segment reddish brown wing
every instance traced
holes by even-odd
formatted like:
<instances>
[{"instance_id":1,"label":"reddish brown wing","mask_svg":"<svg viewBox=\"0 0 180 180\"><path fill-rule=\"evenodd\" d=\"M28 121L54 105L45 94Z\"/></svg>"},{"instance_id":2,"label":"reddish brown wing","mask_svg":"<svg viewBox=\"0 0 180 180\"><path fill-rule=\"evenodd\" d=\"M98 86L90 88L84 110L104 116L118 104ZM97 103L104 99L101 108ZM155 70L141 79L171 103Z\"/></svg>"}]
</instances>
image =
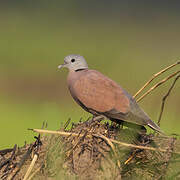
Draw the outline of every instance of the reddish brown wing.
<instances>
[{"instance_id":1,"label":"reddish brown wing","mask_svg":"<svg viewBox=\"0 0 180 180\"><path fill-rule=\"evenodd\" d=\"M94 70L87 70L89 71L83 75L85 76L82 76L74 83L73 88L75 94L78 99L82 103L88 108L92 109L98 112L105 112L109 111L114 110L121 113L127 113L129 110L129 100L125 95L121 87L116 83L110 79L99 72Z\"/></svg>"}]
</instances>

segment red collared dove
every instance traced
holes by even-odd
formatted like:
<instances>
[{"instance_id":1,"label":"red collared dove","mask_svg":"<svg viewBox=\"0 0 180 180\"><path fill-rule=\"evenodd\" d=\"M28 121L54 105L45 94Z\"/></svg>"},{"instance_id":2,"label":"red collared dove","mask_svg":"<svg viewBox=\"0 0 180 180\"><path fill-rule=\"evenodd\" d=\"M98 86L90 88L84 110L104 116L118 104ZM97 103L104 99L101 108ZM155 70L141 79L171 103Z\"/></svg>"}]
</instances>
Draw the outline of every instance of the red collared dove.
<instances>
[{"instance_id":1,"label":"red collared dove","mask_svg":"<svg viewBox=\"0 0 180 180\"><path fill-rule=\"evenodd\" d=\"M107 77L101 73L95 70L88 69L88 66L83 56L77 55L70 55L65 57L64 64L57 67L60 68L65 67L69 69L69 72L67 80L69 90L71 94L74 99L83 109L92 114L96 116L101 115L105 116L109 119L117 122L124 121L135 124L143 126L147 125L158 132L162 132L158 125L156 125L142 109L138 105L131 95L127 92L119 85L114 81Z\"/></svg>"}]
</instances>

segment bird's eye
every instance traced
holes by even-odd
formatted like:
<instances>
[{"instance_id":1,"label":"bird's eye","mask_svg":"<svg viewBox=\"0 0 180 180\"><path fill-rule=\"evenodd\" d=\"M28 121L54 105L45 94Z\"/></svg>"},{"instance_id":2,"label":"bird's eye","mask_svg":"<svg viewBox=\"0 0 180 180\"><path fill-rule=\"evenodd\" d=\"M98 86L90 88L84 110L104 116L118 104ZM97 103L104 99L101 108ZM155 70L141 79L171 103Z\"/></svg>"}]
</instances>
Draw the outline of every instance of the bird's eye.
<instances>
[{"instance_id":1,"label":"bird's eye","mask_svg":"<svg viewBox=\"0 0 180 180\"><path fill-rule=\"evenodd\" d=\"M71 59L72 64L74 61L75 63L75 59Z\"/></svg>"}]
</instances>

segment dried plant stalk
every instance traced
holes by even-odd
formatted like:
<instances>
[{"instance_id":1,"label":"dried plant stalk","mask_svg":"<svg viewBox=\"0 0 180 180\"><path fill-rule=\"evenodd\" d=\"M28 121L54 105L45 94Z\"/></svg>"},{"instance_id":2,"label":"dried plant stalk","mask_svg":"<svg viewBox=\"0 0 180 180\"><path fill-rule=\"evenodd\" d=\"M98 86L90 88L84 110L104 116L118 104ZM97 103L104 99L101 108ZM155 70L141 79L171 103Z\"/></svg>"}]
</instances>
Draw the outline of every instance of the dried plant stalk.
<instances>
[{"instance_id":1,"label":"dried plant stalk","mask_svg":"<svg viewBox=\"0 0 180 180\"><path fill-rule=\"evenodd\" d=\"M139 98L137 99L137 103L138 102L144 98L146 96L152 91L162 84L164 83L173 77L180 73L180 71L176 71L176 72L165 78L156 84L152 87Z\"/></svg>"},{"instance_id":2,"label":"dried plant stalk","mask_svg":"<svg viewBox=\"0 0 180 180\"><path fill-rule=\"evenodd\" d=\"M161 109L157 124L160 126L160 123L162 115L164 110L165 102L167 98L170 94L175 85L177 81L180 76L179 74L174 80L171 86L168 91L165 95L162 100Z\"/></svg>"},{"instance_id":3,"label":"dried plant stalk","mask_svg":"<svg viewBox=\"0 0 180 180\"><path fill-rule=\"evenodd\" d=\"M136 98L150 83L154 80L154 79L168 70L179 64L180 64L180 61L177 62L171 65L160 71L152 76L152 78L143 85L142 88L140 88L138 92L132 97Z\"/></svg>"},{"instance_id":4,"label":"dried plant stalk","mask_svg":"<svg viewBox=\"0 0 180 180\"><path fill-rule=\"evenodd\" d=\"M161 148L156 148L144 146L129 144L130 143L126 143L112 139L108 138L111 142L118 144L122 146L133 148L148 150L155 151L166 152L166 150ZM42 133L53 134L65 136L75 136L73 137L79 136L83 136L76 133L65 132L59 131L41 130L43 129L28 129L38 133ZM93 135L88 135L85 137L90 137L94 136L96 137L100 135L97 134L91 134ZM176 154L180 154L180 152L172 152ZM105 140L107 141L107 136ZM103 136L100 137L103 138Z\"/></svg>"},{"instance_id":5,"label":"dried plant stalk","mask_svg":"<svg viewBox=\"0 0 180 180\"><path fill-rule=\"evenodd\" d=\"M38 172L38 170L39 172L42 167L41 166L39 167L29 176L28 180L31 180Z\"/></svg>"},{"instance_id":6,"label":"dried plant stalk","mask_svg":"<svg viewBox=\"0 0 180 180\"><path fill-rule=\"evenodd\" d=\"M93 135L93 136L104 139L109 145L113 151L116 158L119 159L118 158L114 145L110 139L105 136L101 134L98 135L94 134ZM118 168L121 168L120 162L118 159L117 161Z\"/></svg>"},{"instance_id":7,"label":"dried plant stalk","mask_svg":"<svg viewBox=\"0 0 180 180\"><path fill-rule=\"evenodd\" d=\"M32 170L34 166L36 161L37 161L38 157L38 156L39 155L35 154L32 161L31 162L31 163L25 175L23 180L27 180L29 176L30 175Z\"/></svg>"}]
</instances>

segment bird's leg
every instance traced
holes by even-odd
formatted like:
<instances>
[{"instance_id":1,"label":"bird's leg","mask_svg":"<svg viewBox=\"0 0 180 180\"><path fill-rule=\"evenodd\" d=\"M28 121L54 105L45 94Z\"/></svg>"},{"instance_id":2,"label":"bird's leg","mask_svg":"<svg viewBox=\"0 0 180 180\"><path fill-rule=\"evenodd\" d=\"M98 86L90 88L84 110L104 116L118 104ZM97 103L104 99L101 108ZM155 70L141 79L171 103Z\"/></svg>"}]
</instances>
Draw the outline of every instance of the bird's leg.
<instances>
[{"instance_id":1,"label":"bird's leg","mask_svg":"<svg viewBox=\"0 0 180 180\"><path fill-rule=\"evenodd\" d=\"M93 119L94 123L95 121L100 122L104 119L104 116L102 115L93 115L92 121Z\"/></svg>"},{"instance_id":2,"label":"bird's leg","mask_svg":"<svg viewBox=\"0 0 180 180\"><path fill-rule=\"evenodd\" d=\"M120 129L123 129L123 123L124 121L117 119L110 118L110 119L112 122L112 126L113 126L116 125L114 126L118 125Z\"/></svg>"},{"instance_id":3,"label":"bird's leg","mask_svg":"<svg viewBox=\"0 0 180 180\"><path fill-rule=\"evenodd\" d=\"M102 115L93 115L93 117L89 120L85 121L89 124L90 124L94 122L101 122L104 118L104 116Z\"/></svg>"}]
</instances>

